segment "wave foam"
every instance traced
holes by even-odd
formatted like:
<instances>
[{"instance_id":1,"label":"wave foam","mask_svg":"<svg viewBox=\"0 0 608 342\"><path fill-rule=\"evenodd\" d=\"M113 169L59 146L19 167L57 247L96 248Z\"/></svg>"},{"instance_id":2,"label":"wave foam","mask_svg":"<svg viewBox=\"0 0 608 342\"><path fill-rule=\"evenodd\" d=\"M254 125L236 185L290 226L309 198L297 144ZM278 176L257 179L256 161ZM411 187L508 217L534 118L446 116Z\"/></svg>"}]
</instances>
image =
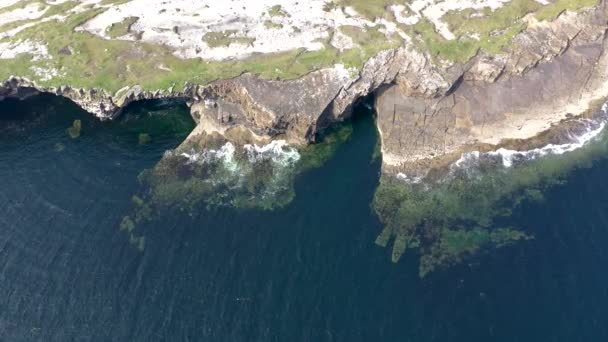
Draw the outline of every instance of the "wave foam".
<instances>
[{"instance_id":1,"label":"wave foam","mask_svg":"<svg viewBox=\"0 0 608 342\"><path fill-rule=\"evenodd\" d=\"M606 123L602 122L587 120L587 129L585 133L577 136L569 135L569 143L559 144L549 144L542 147L524 151L520 151L503 148L493 151L485 153L480 153L479 151L475 151L464 153L460 159L453 163L449 168L452 172L458 169L470 169L479 166L479 161L485 157L491 160L498 158L504 168L511 168L516 162L534 160L549 155L560 155L565 153L574 151L584 146L598 136L604 130ZM608 103L601 108L605 113L608 108Z\"/></svg>"},{"instance_id":2,"label":"wave foam","mask_svg":"<svg viewBox=\"0 0 608 342\"><path fill-rule=\"evenodd\" d=\"M289 147L286 141L282 140L275 140L266 145L262 146L248 144L244 145L244 149L250 162L254 163L267 160L271 160L275 163L282 166L289 166L299 161L300 155L296 149Z\"/></svg>"},{"instance_id":3,"label":"wave foam","mask_svg":"<svg viewBox=\"0 0 608 342\"><path fill-rule=\"evenodd\" d=\"M408 176L405 174L400 172L400 173L397 174L397 178L404 181L404 182L412 184L418 184L422 182L423 178L424 177L411 176L413 177Z\"/></svg>"},{"instance_id":4,"label":"wave foam","mask_svg":"<svg viewBox=\"0 0 608 342\"><path fill-rule=\"evenodd\" d=\"M224 164L225 168L231 171L236 171L238 168L238 166L234 159L234 155L236 150L233 144L228 142L219 149L215 150L211 149L200 152L196 152L192 149L190 153L185 152L181 154L181 156L187 158L189 163L203 164L213 162L221 162Z\"/></svg>"}]
</instances>

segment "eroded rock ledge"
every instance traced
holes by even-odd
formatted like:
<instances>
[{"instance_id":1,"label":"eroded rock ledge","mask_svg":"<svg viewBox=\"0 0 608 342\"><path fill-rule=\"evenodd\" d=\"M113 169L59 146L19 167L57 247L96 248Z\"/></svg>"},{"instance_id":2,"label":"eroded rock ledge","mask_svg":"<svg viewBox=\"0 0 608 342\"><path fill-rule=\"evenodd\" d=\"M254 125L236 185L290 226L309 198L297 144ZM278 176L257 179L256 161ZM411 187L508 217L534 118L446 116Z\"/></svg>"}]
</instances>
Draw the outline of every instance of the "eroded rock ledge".
<instances>
[{"instance_id":1,"label":"eroded rock ledge","mask_svg":"<svg viewBox=\"0 0 608 342\"><path fill-rule=\"evenodd\" d=\"M604 3L596 7L576 13L566 12L553 21L540 23L530 16L527 29L517 36L508 51L495 55L481 53L465 63L439 63L427 54L420 53L410 46L384 51L367 61L361 72L356 74L337 67L312 72L296 80L264 80L247 73L232 79L216 81L204 86L189 85L182 91L145 91L137 86L123 88L114 95L92 89L75 89L70 87L42 88L24 78L13 77L0 85L0 99L7 96L26 97L35 92L47 92L66 97L102 119L110 119L116 116L125 105L137 100L181 97L187 100L198 125L188 141L212 132L223 134L236 128L250 132L245 142L262 142L278 138L284 139L293 144L314 143L316 133L332 124L349 118L351 106L358 98L373 93L377 94L378 127L382 137L383 171L393 174L399 172L420 173L432 166L442 155L451 158L464 150L475 148L482 144L499 145L506 139L529 139L570 115L582 115L592 102L608 95L608 59L606 49L608 9Z\"/></svg>"},{"instance_id":2,"label":"eroded rock ledge","mask_svg":"<svg viewBox=\"0 0 608 342\"><path fill-rule=\"evenodd\" d=\"M584 114L598 101L608 96L607 16L606 7L602 7L577 15L568 12L551 23L530 23L528 30L516 37L514 49L508 54L494 56L480 55L470 62L457 83L447 92L434 97L422 96L412 92L407 84L400 83L380 90L377 97L378 127L382 135L384 163L384 170L392 173L401 172L414 176L419 176L442 159L444 163L459 158L462 152L477 149L493 149L506 144L517 149L517 140L524 144L526 139L530 139L566 119Z\"/></svg>"}]
</instances>

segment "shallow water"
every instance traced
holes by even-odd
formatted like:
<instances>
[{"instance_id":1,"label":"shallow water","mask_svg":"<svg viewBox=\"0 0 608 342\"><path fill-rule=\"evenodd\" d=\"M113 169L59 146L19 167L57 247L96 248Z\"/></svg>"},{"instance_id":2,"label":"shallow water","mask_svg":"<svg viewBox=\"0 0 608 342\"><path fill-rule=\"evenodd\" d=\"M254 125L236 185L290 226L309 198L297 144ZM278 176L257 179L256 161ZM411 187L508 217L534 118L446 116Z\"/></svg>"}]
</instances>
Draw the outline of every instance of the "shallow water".
<instances>
[{"instance_id":1,"label":"shallow water","mask_svg":"<svg viewBox=\"0 0 608 342\"><path fill-rule=\"evenodd\" d=\"M461 265L432 273L422 280L418 276L418 256L407 252L397 264L390 263L390 249L378 248L373 242L382 228L369 206L379 179L379 160L372 160L376 139L372 118L364 114L354 122L353 135L322 168L310 170L297 178L295 199L288 207L274 211L223 209L199 210L193 216L169 211L142 227L146 245L141 253L119 228L122 217L132 209L131 196L141 190L137 179L140 172L155 165L165 150L176 147L191 128L184 105L152 103L133 105L118 122L99 123L67 101L46 95L22 101L0 101L0 304L0 340L13 341L121 340L130 341L509 341L603 341L608 339L608 252L608 202L607 161L596 161L592 167L574 171L564 184L549 189L542 203L522 205L506 222L534 235L535 239L473 257ZM77 119L82 120L81 137L72 140L65 130ZM150 133L151 142L139 145L139 133Z\"/></svg>"}]
</instances>

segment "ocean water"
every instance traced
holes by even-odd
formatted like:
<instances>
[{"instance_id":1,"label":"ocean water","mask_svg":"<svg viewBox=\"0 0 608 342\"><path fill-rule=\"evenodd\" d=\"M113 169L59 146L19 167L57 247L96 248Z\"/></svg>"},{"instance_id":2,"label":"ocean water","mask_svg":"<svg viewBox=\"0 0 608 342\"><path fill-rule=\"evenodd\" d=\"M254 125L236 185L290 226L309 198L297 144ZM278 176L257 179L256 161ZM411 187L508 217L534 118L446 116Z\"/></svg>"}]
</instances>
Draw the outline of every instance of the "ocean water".
<instances>
[{"instance_id":1,"label":"ocean water","mask_svg":"<svg viewBox=\"0 0 608 342\"><path fill-rule=\"evenodd\" d=\"M188 214L170 210L144 226L145 244L140 250L119 227L122 218L132 210L132 196L142 190L137 175L155 165L166 150L176 147L192 128L187 109L182 103L149 102L132 105L116 122L98 122L66 100L50 96L35 96L24 101L4 100L0 104L0 341L536 341L608 341L608 161L602 159L571 173L563 184L548 189L543 202L523 204L505 221L534 235L535 239L477 255L456 266L432 273L421 280L418 275L418 256L407 252L397 264L390 263L390 250L373 244L382 227L370 206L380 175L380 161L373 158L377 137L371 116L363 106L354 122L352 136L322 168L309 170L296 178L294 202L276 211L204 208ZM80 135L73 140L66 130L81 119Z\"/></svg>"}]
</instances>

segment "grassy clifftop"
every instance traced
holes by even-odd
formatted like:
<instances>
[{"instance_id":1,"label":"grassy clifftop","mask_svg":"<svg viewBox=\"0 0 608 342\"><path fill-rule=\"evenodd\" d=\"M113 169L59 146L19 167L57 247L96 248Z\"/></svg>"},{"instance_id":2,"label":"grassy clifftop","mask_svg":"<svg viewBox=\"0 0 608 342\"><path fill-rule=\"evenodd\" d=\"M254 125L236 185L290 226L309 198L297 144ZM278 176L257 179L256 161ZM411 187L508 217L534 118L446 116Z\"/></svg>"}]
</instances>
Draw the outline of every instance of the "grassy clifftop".
<instances>
[{"instance_id":1,"label":"grassy clifftop","mask_svg":"<svg viewBox=\"0 0 608 342\"><path fill-rule=\"evenodd\" d=\"M78 87L102 89L114 93L125 86L138 84L149 90L183 87L186 82L205 84L213 80L231 78L248 71L272 79L293 79L315 70L341 64L354 73L372 56L383 50L408 45L432 55L437 62L465 61L481 49L498 54L515 35L525 29L532 16L537 20L551 20L566 10L576 10L597 4L599 0L557 0L544 5L534 0L489 0L475 2L472 7L456 0L372 0L313 0L304 4L291 0L262 0L254 4L246 1L223 4L200 2L194 5L187 1L102 0L95 2L83 1L3 0L0 6L0 80L13 75L26 77L43 86L69 85Z\"/></svg>"}]
</instances>

